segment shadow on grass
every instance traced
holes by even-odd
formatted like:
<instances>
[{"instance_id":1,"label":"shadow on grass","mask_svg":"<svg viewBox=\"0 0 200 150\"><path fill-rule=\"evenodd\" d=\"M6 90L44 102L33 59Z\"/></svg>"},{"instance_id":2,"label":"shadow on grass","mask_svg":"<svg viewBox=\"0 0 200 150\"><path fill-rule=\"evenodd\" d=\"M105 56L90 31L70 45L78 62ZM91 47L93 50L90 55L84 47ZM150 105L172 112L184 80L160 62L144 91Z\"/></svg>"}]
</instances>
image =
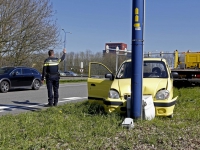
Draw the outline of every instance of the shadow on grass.
<instances>
[{"instance_id":1,"label":"shadow on grass","mask_svg":"<svg viewBox=\"0 0 200 150\"><path fill-rule=\"evenodd\" d=\"M104 107L102 105L93 103L90 103L87 101L81 104L84 106L83 112L84 111L86 113L93 115L97 114L100 115L104 114L105 116L106 112L104 111Z\"/></svg>"},{"instance_id":2,"label":"shadow on grass","mask_svg":"<svg viewBox=\"0 0 200 150\"><path fill-rule=\"evenodd\" d=\"M81 104L83 107L83 112L91 115L97 115L104 116L108 116L116 118L117 117L118 119L118 117L122 119L126 118L126 114L122 114L118 112L115 112L115 111L111 113L109 113L105 112L104 107L102 105L88 102L87 100L86 102L85 102Z\"/></svg>"}]
</instances>

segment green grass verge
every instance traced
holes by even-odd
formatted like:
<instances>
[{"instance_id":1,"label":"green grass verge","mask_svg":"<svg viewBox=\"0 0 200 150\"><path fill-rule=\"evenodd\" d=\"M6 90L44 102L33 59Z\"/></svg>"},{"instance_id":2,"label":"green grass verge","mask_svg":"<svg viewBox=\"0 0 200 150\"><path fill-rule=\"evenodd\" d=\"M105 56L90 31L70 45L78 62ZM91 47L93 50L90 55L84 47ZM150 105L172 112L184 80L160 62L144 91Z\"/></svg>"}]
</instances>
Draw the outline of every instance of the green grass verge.
<instances>
[{"instance_id":1,"label":"green grass verge","mask_svg":"<svg viewBox=\"0 0 200 150\"><path fill-rule=\"evenodd\" d=\"M0 149L4 149L47 150L53 149L74 150L103 150L107 149L111 150L156 149L200 149L200 96L199 87L191 88L174 89L174 96L178 95L179 97L174 110L174 118L161 117L157 117L150 121L144 120L134 120L134 128L130 130L122 128L121 124L124 118L125 117L115 113L109 114L104 114L101 107L97 105L90 105L87 101L75 103L70 103L60 106L46 109L36 112L29 112L16 115L6 115L1 117L0 124Z\"/></svg>"},{"instance_id":2,"label":"green grass verge","mask_svg":"<svg viewBox=\"0 0 200 150\"><path fill-rule=\"evenodd\" d=\"M88 80L80 79L78 80L59 80L59 83L62 83L60 84L65 83L69 83L82 82L86 82Z\"/></svg>"}]
</instances>

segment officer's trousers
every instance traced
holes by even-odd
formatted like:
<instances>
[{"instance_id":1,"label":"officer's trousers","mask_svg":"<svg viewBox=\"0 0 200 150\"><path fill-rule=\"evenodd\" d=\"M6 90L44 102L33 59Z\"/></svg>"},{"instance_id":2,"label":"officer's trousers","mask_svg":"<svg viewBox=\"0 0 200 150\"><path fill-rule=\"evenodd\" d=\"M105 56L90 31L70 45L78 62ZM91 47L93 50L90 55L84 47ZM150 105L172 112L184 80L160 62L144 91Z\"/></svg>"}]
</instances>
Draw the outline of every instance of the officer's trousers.
<instances>
[{"instance_id":1,"label":"officer's trousers","mask_svg":"<svg viewBox=\"0 0 200 150\"><path fill-rule=\"evenodd\" d=\"M46 76L46 81L48 93L48 101L50 105L56 104L58 103L59 93L58 91L59 87L59 79L60 79L59 75L51 75L47 77Z\"/></svg>"}]
</instances>

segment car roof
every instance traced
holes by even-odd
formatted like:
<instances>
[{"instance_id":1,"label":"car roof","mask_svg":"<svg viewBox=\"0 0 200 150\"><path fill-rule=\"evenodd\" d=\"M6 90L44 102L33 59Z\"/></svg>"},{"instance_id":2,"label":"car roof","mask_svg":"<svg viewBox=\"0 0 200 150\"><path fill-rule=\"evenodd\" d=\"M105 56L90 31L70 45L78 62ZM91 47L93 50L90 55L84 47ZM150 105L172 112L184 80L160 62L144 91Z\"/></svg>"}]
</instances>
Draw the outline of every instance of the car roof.
<instances>
[{"instance_id":1,"label":"car roof","mask_svg":"<svg viewBox=\"0 0 200 150\"><path fill-rule=\"evenodd\" d=\"M14 68L25 68L34 69L34 68L22 66L17 66Z\"/></svg>"},{"instance_id":2,"label":"car roof","mask_svg":"<svg viewBox=\"0 0 200 150\"><path fill-rule=\"evenodd\" d=\"M1 68L27 68L34 69L34 68L23 66L5 66Z\"/></svg>"},{"instance_id":3,"label":"car roof","mask_svg":"<svg viewBox=\"0 0 200 150\"><path fill-rule=\"evenodd\" d=\"M39 72L37 69L31 67L19 66L15 66L13 67L9 66L5 66L0 68L4 68L17 69L23 69L23 68L27 69L31 69L36 71Z\"/></svg>"},{"instance_id":4,"label":"car roof","mask_svg":"<svg viewBox=\"0 0 200 150\"><path fill-rule=\"evenodd\" d=\"M143 58L143 61L162 61L166 62L166 59L164 58ZM131 62L131 59L127 59L129 60L125 60L124 62Z\"/></svg>"}]
</instances>

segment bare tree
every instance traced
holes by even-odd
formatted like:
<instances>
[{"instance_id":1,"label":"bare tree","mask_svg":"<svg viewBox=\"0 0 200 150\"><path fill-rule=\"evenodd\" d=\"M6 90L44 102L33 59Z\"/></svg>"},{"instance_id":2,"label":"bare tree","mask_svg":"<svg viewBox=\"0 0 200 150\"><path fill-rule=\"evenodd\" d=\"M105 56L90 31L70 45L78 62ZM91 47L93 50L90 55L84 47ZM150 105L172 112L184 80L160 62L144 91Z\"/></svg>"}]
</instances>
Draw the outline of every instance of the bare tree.
<instances>
[{"instance_id":1,"label":"bare tree","mask_svg":"<svg viewBox=\"0 0 200 150\"><path fill-rule=\"evenodd\" d=\"M34 61L33 61L37 55L34 55L55 46L57 44L58 34L59 33L55 22L51 18L53 14L52 7L49 2L49 0L0 0L0 50L1 58L5 56L10 60L11 65L32 65Z\"/></svg>"}]
</instances>

